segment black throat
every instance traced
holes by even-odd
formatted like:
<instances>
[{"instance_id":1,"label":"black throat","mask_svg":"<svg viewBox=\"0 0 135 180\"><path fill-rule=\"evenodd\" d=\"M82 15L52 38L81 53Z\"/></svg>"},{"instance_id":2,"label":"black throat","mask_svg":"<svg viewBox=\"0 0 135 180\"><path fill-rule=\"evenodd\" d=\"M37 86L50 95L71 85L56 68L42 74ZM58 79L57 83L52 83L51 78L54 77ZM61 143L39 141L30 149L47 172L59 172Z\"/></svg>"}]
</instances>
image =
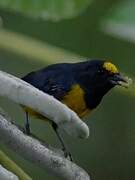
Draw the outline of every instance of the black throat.
<instances>
[{"instance_id":1,"label":"black throat","mask_svg":"<svg viewBox=\"0 0 135 180\"><path fill-rule=\"evenodd\" d=\"M97 107L101 101L103 97L110 89L114 87L111 83L102 84L102 82L95 82L94 79L95 78L94 76L95 74L93 73L94 69L88 66L92 65L90 63L90 62L84 62L82 66L82 63L78 64L78 67L74 70L75 74L74 75L76 80L79 85L80 83L81 88L84 90L85 94L85 101L87 105L88 108L93 109Z\"/></svg>"},{"instance_id":2,"label":"black throat","mask_svg":"<svg viewBox=\"0 0 135 180\"><path fill-rule=\"evenodd\" d=\"M91 87L87 88L86 86L83 86L85 93L85 101L88 107L88 108L93 109L97 107L100 103L105 94L107 94L107 92L113 87L108 87L110 86L103 88L105 89L98 90L90 88Z\"/></svg>"}]
</instances>

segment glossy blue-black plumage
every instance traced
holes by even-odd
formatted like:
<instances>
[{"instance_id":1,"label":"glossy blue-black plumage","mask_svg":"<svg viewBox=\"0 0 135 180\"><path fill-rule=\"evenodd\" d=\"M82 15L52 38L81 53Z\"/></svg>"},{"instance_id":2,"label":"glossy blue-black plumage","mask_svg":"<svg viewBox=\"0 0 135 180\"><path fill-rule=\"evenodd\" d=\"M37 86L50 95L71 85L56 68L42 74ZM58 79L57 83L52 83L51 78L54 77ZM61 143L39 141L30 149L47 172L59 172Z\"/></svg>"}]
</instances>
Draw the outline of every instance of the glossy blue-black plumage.
<instances>
[{"instance_id":1,"label":"glossy blue-black plumage","mask_svg":"<svg viewBox=\"0 0 135 180\"><path fill-rule=\"evenodd\" d=\"M22 78L25 81L29 83L35 87L51 95L52 95L59 100L61 100L64 95L69 91L71 87L75 82L74 77L73 79L71 67L73 65L64 63L63 64L59 64L51 65L45 68L38 71L29 73L28 75Z\"/></svg>"}]
</instances>

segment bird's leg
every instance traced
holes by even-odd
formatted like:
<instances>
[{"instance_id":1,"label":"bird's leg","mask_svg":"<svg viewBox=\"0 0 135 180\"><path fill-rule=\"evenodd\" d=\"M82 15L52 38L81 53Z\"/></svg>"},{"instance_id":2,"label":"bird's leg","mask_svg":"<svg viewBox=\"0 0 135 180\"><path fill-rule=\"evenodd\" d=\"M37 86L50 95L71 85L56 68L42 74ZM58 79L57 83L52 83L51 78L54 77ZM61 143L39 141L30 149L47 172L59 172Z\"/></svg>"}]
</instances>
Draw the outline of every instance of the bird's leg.
<instances>
[{"instance_id":1,"label":"bird's leg","mask_svg":"<svg viewBox=\"0 0 135 180\"><path fill-rule=\"evenodd\" d=\"M28 112L26 110L26 114L25 125L25 132L28 136L29 135L31 134L30 129L30 125Z\"/></svg>"},{"instance_id":2,"label":"bird's leg","mask_svg":"<svg viewBox=\"0 0 135 180\"><path fill-rule=\"evenodd\" d=\"M73 160L71 153L67 150L67 149L63 140L63 139L58 131L58 127L56 123L53 122L52 125L53 128L61 144L62 148L64 152L65 157L69 157L72 162Z\"/></svg>"}]
</instances>

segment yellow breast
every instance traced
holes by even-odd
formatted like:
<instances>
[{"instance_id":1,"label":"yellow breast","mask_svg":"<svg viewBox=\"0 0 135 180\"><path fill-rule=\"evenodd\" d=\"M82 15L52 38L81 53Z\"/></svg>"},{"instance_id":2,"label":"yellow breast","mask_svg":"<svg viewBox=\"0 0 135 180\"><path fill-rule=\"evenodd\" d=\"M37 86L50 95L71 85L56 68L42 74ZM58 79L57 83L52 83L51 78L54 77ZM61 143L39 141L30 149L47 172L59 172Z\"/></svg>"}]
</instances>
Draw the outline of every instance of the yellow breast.
<instances>
[{"instance_id":1,"label":"yellow breast","mask_svg":"<svg viewBox=\"0 0 135 180\"><path fill-rule=\"evenodd\" d=\"M77 113L79 117L83 117L84 116L90 111L87 107L86 103L85 102L84 96L85 94L82 88L78 85L74 85L68 93L69 94L67 94L63 97L62 102L68 106L70 108Z\"/></svg>"},{"instance_id":2,"label":"yellow breast","mask_svg":"<svg viewBox=\"0 0 135 180\"><path fill-rule=\"evenodd\" d=\"M66 94L63 98L61 102L65 104L71 109L77 113L79 117L83 117L84 116L91 111L87 108L84 97L84 92L80 86L78 85L74 85L68 93L69 94ZM47 121L49 120L42 115L28 107L24 107L23 105L23 109L27 112L29 113L29 115L36 117L43 120L47 120Z\"/></svg>"}]
</instances>

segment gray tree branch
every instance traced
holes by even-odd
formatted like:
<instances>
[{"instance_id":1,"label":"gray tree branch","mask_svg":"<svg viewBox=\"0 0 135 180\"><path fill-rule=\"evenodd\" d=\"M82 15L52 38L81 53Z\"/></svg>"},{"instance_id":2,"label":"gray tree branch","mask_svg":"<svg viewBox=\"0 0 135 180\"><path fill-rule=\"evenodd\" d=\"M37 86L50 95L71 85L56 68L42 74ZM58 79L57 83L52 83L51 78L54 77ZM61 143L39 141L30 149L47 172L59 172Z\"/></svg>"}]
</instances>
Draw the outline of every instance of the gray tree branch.
<instances>
[{"instance_id":1,"label":"gray tree branch","mask_svg":"<svg viewBox=\"0 0 135 180\"><path fill-rule=\"evenodd\" d=\"M3 180L19 180L17 176L3 167L4 166L0 165L0 179Z\"/></svg>"},{"instance_id":2,"label":"gray tree branch","mask_svg":"<svg viewBox=\"0 0 135 180\"><path fill-rule=\"evenodd\" d=\"M63 157L57 152L54 151L50 149L44 145L39 141L38 140L26 135L11 122L6 119L8 117L4 117L4 113L0 113L0 141L2 142L11 149L22 157L28 160L29 160L42 168L42 169L47 170L52 174L56 175L64 179L71 180L89 180L89 176L83 169L79 167L74 163Z\"/></svg>"}]
</instances>

